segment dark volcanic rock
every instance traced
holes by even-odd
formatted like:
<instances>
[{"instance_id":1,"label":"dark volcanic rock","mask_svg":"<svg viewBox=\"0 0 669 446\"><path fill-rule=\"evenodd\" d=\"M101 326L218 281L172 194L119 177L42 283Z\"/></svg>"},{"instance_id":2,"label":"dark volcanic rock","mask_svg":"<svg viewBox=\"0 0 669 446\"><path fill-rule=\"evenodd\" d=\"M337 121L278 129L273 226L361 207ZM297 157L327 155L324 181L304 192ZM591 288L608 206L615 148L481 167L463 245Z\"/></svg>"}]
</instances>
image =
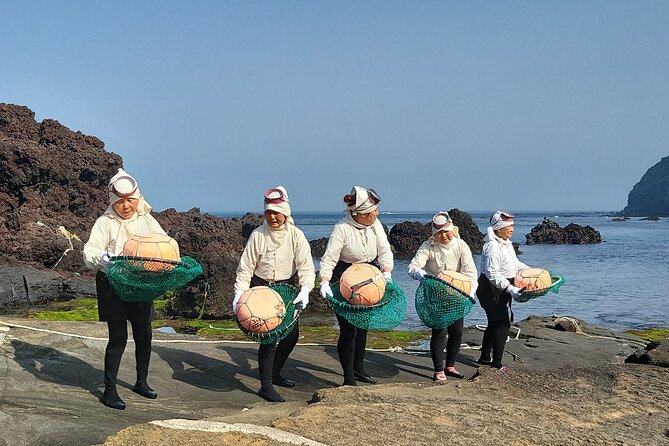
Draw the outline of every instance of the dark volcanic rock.
<instances>
[{"instance_id":1,"label":"dark volcanic rock","mask_svg":"<svg viewBox=\"0 0 669 446\"><path fill-rule=\"evenodd\" d=\"M648 364L663 367L669 367L669 340L663 340L665 341L653 342L644 348L646 349L639 350L628 357L624 362L629 363Z\"/></svg>"},{"instance_id":2,"label":"dark volcanic rock","mask_svg":"<svg viewBox=\"0 0 669 446\"><path fill-rule=\"evenodd\" d=\"M626 216L669 216L669 156L663 158L656 164L647 170L639 182L635 184L628 196L628 203L622 212Z\"/></svg>"},{"instance_id":3,"label":"dark volcanic rock","mask_svg":"<svg viewBox=\"0 0 669 446\"><path fill-rule=\"evenodd\" d=\"M327 236L319 239L309 241L311 249L312 256L314 259L318 259L322 257L324 253L327 246L328 240Z\"/></svg>"},{"instance_id":4,"label":"dark volcanic rock","mask_svg":"<svg viewBox=\"0 0 669 446\"><path fill-rule=\"evenodd\" d=\"M431 233L430 224L425 224L415 221L405 221L394 225L390 230L389 241L395 250L395 257L400 258L412 258L422 243L430 237Z\"/></svg>"},{"instance_id":5,"label":"dark volcanic rock","mask_svg":"<svg viewBox=\"0 0 669 446\"><path fill-rule=\"evenodd\" d=\"M54 120L44 120L41 124L35 121L33 112L26 107L4 104L0 104L0 201L0 261L17 260L31 263L38 267L53 267L69 246L69 239L58 230L60 226L84 240L97 217L107 208L108 200L105 185L122 164L121 158L116 154L105 152L103 142L94 137L71 131ZM81 254L65 256L57 266L57 271L79 271L84 268ZM74 252L81 251L84 243L72 238Z\"/></svg>"},{"instance_id":6,"label":"dark volcanic rock","mask_svg":"<svg viewBox=\"0 0 669 446\"><path fill-rule=\"evenodd\" d=\"M555 222L549 219L545 218L540 224L534 227L530 233L526 235L526 244L530 245L535 244L585 244L598 243L602 242L600 233L590 226L582 226L572 223L562 228Z\"/></svg>"},{"instance_id":7,"label":"dark volcanic rock","mask_svg":"<svg viewBox=\"0 0 669 446\"><path fill-rule=\"evenodd\" d=\"M33 112L26 107L0 103L0 264L14 266L23 270L0 275L0 289L15 290L17 278L23 275L30 301L71 297L71 289L64 285L77 272L91 277L91 273L85 270L81 253L83 245L94 222L107 206L108 200L105 185L122 164L120 156L105 151L103 142L94 137L70 130L54 120L35 121ZM7 300L0 297L0 306L13 305L16 300L10 296Z\"/></svg>"},{"instance_id":8,"label":"dark volcanic rock","mask_svg":"<svg viewBox=\"0 0 669 446\"><path fill-rule=\"evenodd\" d=\"M415 254L422 243L432 235L430 223L423 224L419 222L406 221L395 225L391 228L389 236L389 241L393 247L397 258L412 258ZM479 230L476 224L468 213L455 209L448 211L453 221L454 225L458 227L461 239L467 243L473 254L480 254L482 249L484 235Z\"/></svg>"},{"instance_id":9,"label":"dark volcanic rock","mask_svg":"<svg viewBox=\"0 0 669 446\"><path fill-rule=\"evenodd\" d=\"M252 213L247 213L241 218L242 228L242 236L246 239L248 239L253 231L264 223L264 217L262 214Z\"/></svg>"}]
</instances>

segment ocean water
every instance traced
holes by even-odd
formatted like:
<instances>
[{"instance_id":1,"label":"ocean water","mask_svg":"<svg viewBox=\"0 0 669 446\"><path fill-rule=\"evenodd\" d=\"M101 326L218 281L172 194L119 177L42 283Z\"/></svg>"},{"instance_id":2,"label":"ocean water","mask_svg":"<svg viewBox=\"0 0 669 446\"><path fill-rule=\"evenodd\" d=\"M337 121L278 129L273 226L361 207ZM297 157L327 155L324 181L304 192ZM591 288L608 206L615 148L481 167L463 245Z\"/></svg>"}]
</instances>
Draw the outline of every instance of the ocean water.
<instances>
[{"instance_id":1,"label":"ocean water","mask_svg":"<svg viewBox=\"0 0 669 446\"><path fill-rule=\"evenodd\" d=\"M546 315L573 316L588 322L620 330L669 326L669 295L662 279L669 274L669 219L663 218L658 221L643 221L637 217L617 223L605 212L517 212L513 241L521 243L519 259L530 266L542 267L564 276L567 280L558 294L550 293L543 297L524 303L513 303L515 320L521 320L530 315ZM544 219L545 215L563 227L571 223L592 226L602 234L603 243L587 245L525 245L525 235ZM301 213L293 214L296 225L302 229L309 240L329 236L333 226L342 216L341 212L329 213ZM396 260L393 277L406 293L409 305L407 317L400 329L425 329L414 309L414 294L418 283L407 275L408 260ZM382 212L378 218L390 228L396 223L407 221L429 222L433 213ZM486 323L484 310L477 304L465 319L465 326ZM491 212L469 212L481 231L485 232ZM228 218L242 214L217 214ZM477 268L480 256L474 255ZM314 258L317 270L319 260Z\"/></svg>"}]
</instances>

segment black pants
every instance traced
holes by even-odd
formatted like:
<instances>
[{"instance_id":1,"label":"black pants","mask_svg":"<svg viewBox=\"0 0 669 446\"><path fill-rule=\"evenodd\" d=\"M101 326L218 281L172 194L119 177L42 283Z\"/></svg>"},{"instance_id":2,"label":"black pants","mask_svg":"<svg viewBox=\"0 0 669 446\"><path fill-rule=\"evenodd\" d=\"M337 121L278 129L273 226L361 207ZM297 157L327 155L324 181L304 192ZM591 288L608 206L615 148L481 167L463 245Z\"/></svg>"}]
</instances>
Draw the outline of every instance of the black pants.
<instances>
[{"instance_id":1,"label":"black pants","mask_svg":"<svg viewBox=\"0 0 669 446\"><path fill-rule=\"evenodd\" d=\"M464 319L459 319L447 327L439 329L432 329L432 334L430 342L430 350L435 372L444 371L444 347L446 335L448 333L448 341L446 345L446 367L453 367L457 359L461 345L463 333Z\"/></svg>"},{"instance_id":2,"label":"black pants","mask_svg":"<svg viewBox=\"0 0 669 446\"><path fill-rule=\"evenodd\" d=\"M511 324L510 312L511 298L510 294L495 287L484 274L480 274L478 282L477 297L486 314L488 322L483 337L480 359L484 361L492 361L492 367L501 368L505 344L508 336Z\"/></svg>"},{"instance_id":3,"label":"black pants","mask_svg":"<svg viewBox=\"0 0 669 446\"><path fill-rule=\"evenodd\" d=\"M368 375L364 368L364 359L368 330L356 327L351 324L343 317L336 315L340 329L340 333L337 346L338 357L344 373L344 385L355 385L354 371L363 374ZM332 282L338 282L344 272L351 264L339 260L333 271ZM378 268L378 264L374 261L369 263Z\"/></svg>"},{"instance_id":4,"label":"black pants","mask_svg":"<svg viewBox=\"0 0 669 446\"><path fill-rule=\"evenodd\" d=\"M152 335L151 324L154 312L153 302L126 302L121 300L115 292L105 274L98 271L96 278L96 287L100 320L108 322L109 340L106 348L104 360L104 380L105 386L115 386L122 356L126 347L128 338L127 323L130 320L135 346L136 370L138 383L146 382L150 360Z\"/></svg>"},{"instance_id":5,"label":"black pants","mask_svg":"<svg viewBox=\"0 0 669 446\"><path fill-rule=\"evenodd\" d=\"M272 383L273 377L279 376L282 369L295 346L299 338L299 326L297 321L289 334L277 343L267 344L260 344L258 352L258 362L261 387L266 389L272 387ZM250 286L267 286L269 282L255 275L251 279ZM274 283L284 283L292 285L297 285L297 276L293 276L286 280Z\"/></svg>"}]
</instances>

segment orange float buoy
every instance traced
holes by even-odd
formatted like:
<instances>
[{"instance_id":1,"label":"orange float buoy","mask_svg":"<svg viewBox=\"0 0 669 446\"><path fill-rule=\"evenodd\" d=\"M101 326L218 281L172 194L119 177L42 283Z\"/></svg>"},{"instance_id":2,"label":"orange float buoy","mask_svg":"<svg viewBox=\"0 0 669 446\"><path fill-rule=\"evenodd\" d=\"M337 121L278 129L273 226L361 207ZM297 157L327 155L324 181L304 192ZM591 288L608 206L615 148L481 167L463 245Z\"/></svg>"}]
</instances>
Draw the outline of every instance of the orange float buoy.
<instances>
[{"instance_id":1,"label":"orange float buoy","mask_svg":"<svg viewBox=\"0 0 669 446\"><path fill-rule=\"evenodd\" d=\"M441 272L438 276L438 278L445 281L465 294L469 295L471 290L471 281L469 277L459 272L447 270Z\"/></svg>"},{"instance_id":2,"label":"orange float buoy","mask_svg":"<svg viewBox=\"0 0 669 446\"><path fill-rule=\"evenodd\" d=\"M176 241L167 235L160 233L140 233L132 236L124 245L122 255L129 256L143 257L171 261L180 261L180 256L179 247ZM137 261L137 266L141 265L145 270L155 272L168 271L174 269L176 265L159 261L142 261L141 264Z\"/></svg>"},{"instance_id":3,"label":"orange float buoy","mask_svg":"<svg viewBox=\"0 0 669 446\"><path fill-rule=\"evenodd\" d=\"M552 283L550 273L546 270L539 268L527 268L520 271L514 280L514 286L522 289L523 288L527 291L539 289L545 289L550 287Z\"/></svg>"},{"instance_id":4,"label":"orange float buoy","mask_svg":"<svg viewBox=\"0 0 669 446\"><path fill-rule=\"evenodd\" d=\"M350 266L342 275L340 281L340 292L345 299L352 305L359 305L370 306L379 302L384 296L386 286L386 282L384 277L380 270L372 265L364 263L358 263Z\"/></svg>"},{"instance_id":5,"label":"orange float buoy","mask_svg":"<svg viewBox=\"0 0 669 446\"><path fill-rule=\"evenodd\" d=\"M236 315L240 325L248 331L255 333L267 333L278 327L283 321L286 311L285 305L280 295L274 290L265 286L256 286L243 293L238 302Z\"/></svg>"}]
</instances>

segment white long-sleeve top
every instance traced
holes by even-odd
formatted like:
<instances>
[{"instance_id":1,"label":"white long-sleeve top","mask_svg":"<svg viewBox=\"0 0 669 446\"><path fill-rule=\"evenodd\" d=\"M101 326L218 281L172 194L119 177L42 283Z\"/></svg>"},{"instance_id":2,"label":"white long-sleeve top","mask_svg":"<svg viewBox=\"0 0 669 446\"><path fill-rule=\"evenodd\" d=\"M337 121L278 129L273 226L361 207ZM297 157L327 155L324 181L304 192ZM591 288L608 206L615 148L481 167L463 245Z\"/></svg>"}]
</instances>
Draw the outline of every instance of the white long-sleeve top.
<instances>
[{"instance_id":1,"label":"white long-sleeve top","mask_svg":"<svg viewBox=\"0 0 669 446\"><path fill-rule=\"evenodd\" d=\"M251 280L254 274L269 282L276 282L288 279L297 272L300 287L309 291L313 290L315 279L315 271L310 246L303 232L292 224L286 224L285 231L288 231L277 246L271 238L270 228L264 224L251 233L241 257L236 273L235 291L245 291L249 289Z\"/></svg>"},{"instance_id":2,"label":"white long-sleeve top","mask_svg":"<svg viewBox=\"0 0 669 446\"><path fill-rule=\"evenodd\" d=\"M149 212L140 211L140 213L135 213L130 219L123 219L114 212L108 209L102 216L97 219L91 231L89 239L85 245L83 251L84 263L90 268L97 268L100 263L100 257L105 251L117 256L122 253L124 245L134 234L152 232L156 232L166 234L160 225Z\"/></svg>"},{"instance_id":3,"label":"white long-sleeve top","mask_svg":"<svg viewBox=\"0 0 669 446\"><path fill-rule=\"evenodd\" d=\"M439 244L432 236L427 241L422 244L408 266L408 271L410 274L419 269L423 269L427 272L435 276L443 271L447 270L460 272L470 278L471 286L471 294L474 294L478 285L478 275L474 260L469 246L461 239L457 237L453 237L447 244Z\"/></svg>"},{"instance_id":4,"label":"white long-sleeve top","mask_svg":"<svg viewBox=\"0 0 669 446\"><path fill-rule=\"evenodd\" d=\"M394 265L391 248L381 222L377 218L372 225L360 228L356 228L343 218L335 225L320 263L320 279L331 279L336 264L340 260L347 263L370 262L378 258L378 262L382 271L387 268L392 269Z\"/></svg>"},{"instance_id":5,"label":"white long-sleeve top","mask_svg":"<svg viewBox=\"0 0 669 446\"><path fill-rule=\"evenodd\" d=\"M519 271L528 267L527 265L519 261L514 250L511 240L505 240L494 234L492 227L488 227L484 242L480 266L481 271L490 281L495 287L504 290L511 284L508 279L517 275Z\"/></svg>"}]
</instances>

